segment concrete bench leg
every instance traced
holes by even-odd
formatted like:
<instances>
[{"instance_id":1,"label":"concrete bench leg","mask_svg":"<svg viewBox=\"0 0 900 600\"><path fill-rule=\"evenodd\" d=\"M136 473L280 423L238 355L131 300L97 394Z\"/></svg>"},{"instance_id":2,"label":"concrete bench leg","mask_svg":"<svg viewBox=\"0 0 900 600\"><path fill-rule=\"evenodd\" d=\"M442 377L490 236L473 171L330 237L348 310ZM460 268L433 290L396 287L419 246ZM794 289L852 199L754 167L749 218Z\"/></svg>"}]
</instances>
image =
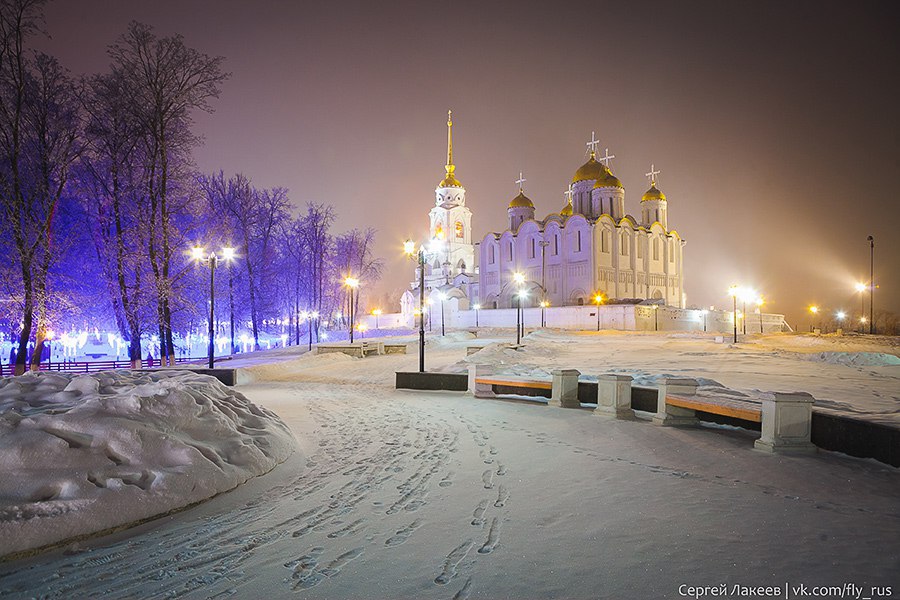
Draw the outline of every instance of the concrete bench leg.
<instances>
[{"instance_id":1,"label":"concrete bench leg","mask_svg":"<svg viewBox=\"0 0 900 600\"><path fill-rule=\"evenodd\" d=\"M804 392L786 393L776 392L774 400L764 400L762 408L762 435L755 443L755 448L770 452L815 452L815 447L811 442L811 427L812 405L815 399L809 394Z\"/></svg>"},{"instance_id":2,"label":"concrete bench leg","mask_svg":"<svg viewBox=\"0 0 900 600\"><path fill-rule=\"evenodd\" d=\"M597 408L593 411L593 415L621 419L634 419L634 412L631 407L631 390L633 378L631 376L610 374L598 376L598 387Z\"/></svg>"},{"instance_id":3,"label":"concrete bench leg","mask_svg":"<svg viewBox=\"0 0 900 600\"><path fill-rule=\"evenodd\" d=\"M671 406L666 404L666 394L691 395L696 395L698 383L693 379L684 379L668 378L662 380L659 385L657 414L652 418L653 424L665 426L694 426L699 423L694 410Z\"/></svg>"},{"instance_id":4,"label":"concrete bench leg","mask_svg":"<svg viewBox=\"0 0 900 600\"><path fill-rule=\"evenodd\" d=\"M573 369L552 370L552 381L551 398L548 405L566 408L580 408L580 403L578 397L578 379L580 371Z\"/></svg>"},{"instance_id":5,"label":"concrete bench leg","mask_svg":"<svg viewBox=\"0 0 900 600\"><path fill-rule=\"evenodd\" d=\"M493 374L493 370L489 365L470 364L468 368L468 392L474 396L480 398L494 398L493 386L489 384L480 384L475 381L477 377L487 376Z\"/></svg>"}]
</instances>

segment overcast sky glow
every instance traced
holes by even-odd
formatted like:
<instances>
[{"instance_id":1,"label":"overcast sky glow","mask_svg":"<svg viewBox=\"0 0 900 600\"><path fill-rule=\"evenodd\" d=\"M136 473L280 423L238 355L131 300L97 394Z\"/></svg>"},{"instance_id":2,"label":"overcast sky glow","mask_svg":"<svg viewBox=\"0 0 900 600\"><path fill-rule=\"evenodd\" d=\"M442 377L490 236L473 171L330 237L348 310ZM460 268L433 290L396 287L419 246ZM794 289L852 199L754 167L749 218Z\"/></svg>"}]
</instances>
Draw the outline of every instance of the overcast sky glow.
<instances>
[{"instance_id":1,"label":"overcast sky glow","mask_svg":"<svg viewBox=\"0 0 900 600\"><path fill-rule=\"evenodd\" d=\"M406 286L413 270L402 258L402 240L425 235L435 187L443 176L447 108L454 110L454 158L471 207L476 238L505 227L507 202L518 192L515 181L521 169L539 218L564 206L563 191L584 159L585 144L593 130L615 158L611 168L626 187L626 212L637 215L651 162L661 170L660 187L669 198L669 224L684 237L688 304L727 306L730 283L750 284L765 293L771 311L787 313L790 324L807 328L804 308L813 302L829 309L860 310L854 283L868 278L868 234L876 238L877 307L900 311L897 184L900 171L900 119L898 115L897 2L674 2L494 3L226 1L59 0L49 5L47 28L53 39L39 43L76 74L106 70L105 48L135 19L149 24L161 35L181 33L190 47L227 58L225 68L232 73L213 114L197 119L206 144L197 151L198 166L205 171L245 172L259 186L287 186L296 205L321 200L337 207L339 229L373 226L389 269L378 291Z\"/></svg>"}]
</instances>

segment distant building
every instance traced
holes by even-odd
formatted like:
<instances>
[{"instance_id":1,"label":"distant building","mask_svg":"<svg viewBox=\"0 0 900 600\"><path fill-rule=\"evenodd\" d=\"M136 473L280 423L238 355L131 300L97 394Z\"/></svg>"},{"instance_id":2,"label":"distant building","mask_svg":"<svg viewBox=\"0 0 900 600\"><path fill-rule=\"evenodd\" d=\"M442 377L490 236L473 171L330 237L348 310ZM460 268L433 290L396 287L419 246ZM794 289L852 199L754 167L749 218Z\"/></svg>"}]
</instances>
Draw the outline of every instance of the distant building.
<instances>
[{"instance_id":1,"label":"distant building","mask_svg":"<svg viewBox=\"0 0 900 600\"><path fill-rule=\"evenodd\" d=\"M483 309L515 307L515 295L522 289L528 291L522 306L533 307L546 300L551 307L591 304L599 293L609 302L632 303L648 300L678 308L685 308L683 248L686 241L668 227L667 198L659 188L653 166L649 174L650 186L640 200L640 219L625 212L625 187L609 168L610 154L597 159L597 141L591 138L589 160L576 170L561 210L536 220L534 203L524 193L524 178L519 177L520 192L508 204L508 223L503 231L488 233L477 246L472 243L471 212L465 205L465 189L455 175L452 152L452 122L448 117L448 154L445 177L437 187L435 205L429 212L431 241L425 282L426 294L432 301L441 296L455 309L465 310L478 303ZM403 313L410 314L418 304L418 276L401 301ZM525 276L523 285L513 280L515 272Z\"/></svg>"}]
</instances>

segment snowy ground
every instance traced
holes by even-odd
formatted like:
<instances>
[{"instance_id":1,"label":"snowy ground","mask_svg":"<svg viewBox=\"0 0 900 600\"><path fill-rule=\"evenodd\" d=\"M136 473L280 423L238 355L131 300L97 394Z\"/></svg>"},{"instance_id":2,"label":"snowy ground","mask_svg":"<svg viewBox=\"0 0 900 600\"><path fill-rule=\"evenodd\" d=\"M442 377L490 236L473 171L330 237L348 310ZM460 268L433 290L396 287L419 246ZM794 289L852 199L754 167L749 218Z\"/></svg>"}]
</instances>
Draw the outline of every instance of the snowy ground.
<instances>
[{"instance_id":1,"label":"snowy ground","mask_svg":"<svg viewBox=\"0 0 900 600\"><path fill-rule=\"evenodd\" d=\"M238 390L283 418L297 436L301 450L270 473L198 507L125 532L0 567L0 597L393 598L680 598L679 586L819 586L848 584L893 587L884 597L900 597L900 470L824 452L805 457L785 457L753 451L751 434L736 430L658 428L646 422L608 421L586 411L557 409L536 403L476 399L459 393L395 391L393 371L416 369L415 353L356 359L342 355L304 356L275 365L247 366L257 381ZM890 343L843 340L808 346L812 338L771 336L733 348L710 340L679 337L537 333L521 353L489 348L481 357L520 373L570 366L591 373L640 368L648 378L664 372L700 376L742 390L800 389L880 419L896 419L897 366L847 366L820 352L893 354ZM432 342L428 357L430 368L461 369L469 340L454 338Z\"/></svg>"},{"instance_id":2,"label":"snowy ground","mask_svg":"<svg viewBox=\"0 0 900 600\"><path fill-rule=\"evenodd\" d=\"M207 499L272 469L293 451L293 435L273 413L254 404L212 378L185 372L176 374L111 371L85 375L42 373L0 379L0 541L0 555L35 548L70 538L127 524Z\"/></svg>"}]
</instances>

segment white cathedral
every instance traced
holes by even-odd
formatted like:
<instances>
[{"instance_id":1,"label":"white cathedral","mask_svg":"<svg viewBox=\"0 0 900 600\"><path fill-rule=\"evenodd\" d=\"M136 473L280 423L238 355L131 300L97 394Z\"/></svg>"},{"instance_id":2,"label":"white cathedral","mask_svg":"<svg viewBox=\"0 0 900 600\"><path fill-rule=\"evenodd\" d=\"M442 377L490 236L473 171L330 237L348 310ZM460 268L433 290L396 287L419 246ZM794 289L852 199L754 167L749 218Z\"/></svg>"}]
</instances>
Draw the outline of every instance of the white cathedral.
<instances>
[{"instance_id":1,"label":"white cathedral","mask_svg":"<svg viewBox=\"0 0 900 600\"><path fill-rule=\"evenodd\" d=\"M477 306L483 309L515 307L518 299L526 307L545 302L551 307L590 304L600 294L606 303L637 303L644 301L684 308L683 248L685 243L676 231L668 228L666 195L657 187L656 175L660 174L651 166L650 187L641 198L640 220L625 211L625 188L609 167L611 157L607 151L598 160L595 136L588 144L590 159L576 170L561 210L537 220L533 202L525 195L520 174L520 193L509 202L507 227L502 231L485 234L480 243L472 243L472 213L466 206L466 190L456 177L452 149L452 120L449 112L446 174L435 190L435 205L429 210L431 243L427 245L426 294L433 302L439 297L450 301L461 311ZM402 312L410 315L418 305L418 276L401 300ZM524 275L524 283L516 282L514 274Z\"/></svg>"}]
</instances>

